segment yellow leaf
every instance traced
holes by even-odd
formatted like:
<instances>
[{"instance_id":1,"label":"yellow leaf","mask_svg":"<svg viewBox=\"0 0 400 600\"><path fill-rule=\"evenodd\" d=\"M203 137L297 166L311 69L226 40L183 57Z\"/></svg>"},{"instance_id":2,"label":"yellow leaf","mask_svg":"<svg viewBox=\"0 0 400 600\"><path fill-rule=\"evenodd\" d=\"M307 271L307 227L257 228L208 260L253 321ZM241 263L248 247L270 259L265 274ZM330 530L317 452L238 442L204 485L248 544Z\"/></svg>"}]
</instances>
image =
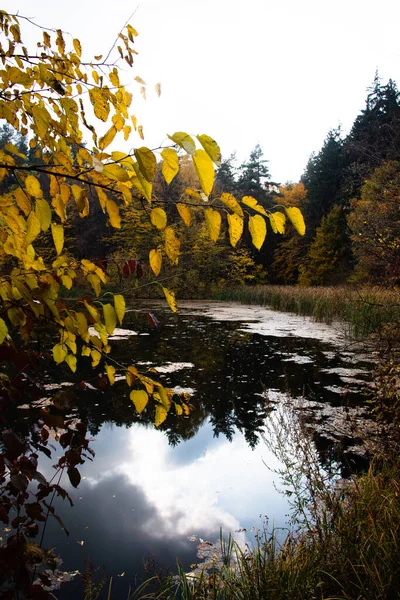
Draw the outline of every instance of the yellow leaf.
<instances>
[{"instance_id":1,"label":"yellow leaf","mask_svg":"<svg viewBox=\"0 0 400 600\"><path fill-rule=\"evenodd\" d=\"M94 109L95 116L104 122L106 122L108 118L110 110L110 107L107 92L103 89L94 87L89 90L89 97Z\"/></svg>"},{"instance_id":2,"label":"yellow leaf","mask_svg":"<svg viewBox=\"0 0 400 600\"><path fill-rule=\"evenodd\" d=\"M93 318L94 322L98 322L100 318L99 314L96 308L91 305L85 300L84 299L84 304L86 308L91 316Z\"/></svg>"},{"instance_id":3,"label":"yellow leaf","mask_svg":"<svg viewBox=\"0 0 400 600\"><path fill-rule=\"evenodd\" d=\"M274 233L278 233L283 234L285 231L285 226L286 218L284 214L280 212L274 212L269 215L269 219L270 221L271 227Z\"/></svg>"},{"instance_id":4,"label":"yellow leaf","mask_svg":"<svg viewBox=\"0 0 400 600\"><path fill-rule=\"evenodd\" d=\"M255 216L250 216L249 221L249 230L252 238L252 242L255 247L259 250L263 244L266 236L266 223L264 218L260 215L253 215Z\"/></svg>"},{"instance_id":5,"label":"yellow leaf","mask_svg":"<svg viewBox=\"0 0 400 600\"><path fill-rule=\"evenodd\" d=\"M107 375L108 378L111 386L112 385L115 383L115 372L116 370L114 366L110 365L106 365L105 368Z\"/></svg>"},{"instance_id":6,"label":"yellow leaf","mask_svg":"<svg viewBox=\"0 0 400 600\"><path fill-rule=\"evenodd\" d=\"M27 231L25 239L28 246L36 239L39 234L41 230L40 223L34 212L31 212L27 220Z\"/></svg>"},{"instance_id":7,"label":"yellow leaf","mask_svg":"<svg viewBox=\"0 0 400 600\"><path fill-rule=\"evenodd\" d=\"M221 164L221 152L219 147L216 141L209 136L205 134L200 134L202 135L197 135L197 137L206 152L214 163L218 166Z\"/></svg>"},{"instance_id":8,"label":"yellow leaf","mask_svg":"<svg viewBox=\"0 0 400 600\"><path fill-rule=\"evenodd\" d=\"M159 398L159 400L166 410L168 411L171 405L171 401L168 395L166 390L161 384L157 384L158 388L158 390L157 401Z\"/></svg>"},{"instance_id":9,"label":"yellow leaf","mask_svg":"<svg viewBox=\"0 0 400 600\"><path fill-rule=\"evenodd\" d=\"M113 332L116 326L117 322L117 316L113 306L110 304L107 304L103 305L103 310L105 325L107 333L111 335Z\"/></svg>"},{"instance_id":10,"label":"yellow leaf","mask_svg":"<svg viewBox=\"0 0 400 600\"><path fill-rule=\"evenodd\" d=\"M179 202L176 206L181 217L187 227L189 227L191 223L191 213L189 208L186 204L180 203Z\"/></svg>"},{"instance_id":11,"label":"yellow leaf","mask_svg":"<svg viewBox=\"0 0 400 600\"><path fill-rule=\"evenodd\" d=\"M94 349L90 351L90 353L92 360L92 367L93 367L97 366L100 362L102 356L100 352L98 350Z\"/></svg>"},{"instance_id":12,"label":"yellow leaf","mask_svg":"<svg viewBox=\"0 0 400 600\"><path fill-rule=\"evenodd\" d=\"M263 206L259 205L256 199L250 196L244 196L241 201L244 204L252 208L256 211L265 216L267 216L267 213Z\"/></svg>"},{"instance_id":13,"label":"yellow leaf","mask_svg":"<svg viewBox=\"0 0 400 600\"><path fill-rule=\"evenodd\" d=\"M197 191L190 188L186 188L185 190L185 194L187 194L187 195L195 198L201 200L203 199L201 193Z\"/></svg>"},{"instance_id":14,"label":"yellow leaf","mask_svg":"<svg viewBox=\"0 0 400 600\"><path fill-rule=\"evenodd\" d=\"M21 188L17 188L13 193L17 203L18 207L24 212L25 216L28 216L31 210L31 204L28 198L24 192Z\"/></svg>"},{"instance_id":15,"label":"yellow leaf","mask_svg":"<svg viewBox=\"0 0 400 600\"><path fill-rule=\"evenodd\" d=\"M200 181L201 187L206 196L209 196L212 190L214 183L214 169L213 162L205 151L201 149L198 149L192 158L195 169Z\"/></svg>"},{"instance_id":16,"label":"yellow leaf","mask_svg":"<svg viewBox=\"0 0 400 600\"><path fill-rule=\"evenodd\" d=\"M176 144L185 150L189 155L194 155L196 151L196 147L194 142L191 136L186 133L182 132L177 132L170 136L168 134L168 138L172 140Z\"/></svg>"},{"instance_id":17,"label":"yellow leaf","mask_svg":"<svg viewBox=\"0 0 400 600\"><path fill-rule=\"evenodd\" d=\"M25 159L27 158L25 154L21 153L15 145L11 143L6 143L8 144L5 144L4 148L6 151L19 157Z\"/></svg>"},{"instance_id":18,"label":"yellow leaf","mask_svg":"<svg viewBox=\"0 0 400 600\"><path fill-rule=\"evenodd\" d=\"M52 201L52 205L56 213L60 218L63 223L67 220L66 219L65 205L60 194L57 193L53 198Z\"/></svg>"},{"instance_id":19,"label":"yellow leaf","mask_svg":"<svg viewBox=\"0 0 400 600\"><path fill-rule=\"evenodd\" d=\"M82 51L81 44L79 40L80 39L73 39L73 45L76 53L78 57L81 57Z\"/></svg>"},{"instance_id":20,"label":"yellow leaf","mask_svg":"<svg viewBox=\"0 0 400 600\"><path fill-rule=\"evenodd\" d=\"M142 147L135 150L134 153L136 159L139 166L140 171L147 181L151 182L154 178L155 175L157 162L154 153L146 147Z\"/></svg>"},{"instance_id":21,"label":"yellow leaf","mask_svg":"<svg viewBox=\"0 0 400 600\"><path fill-rule=\"evenodd\" d=\"M106 164L103 169L103 175L111 179L116 180L121 182L125 182L129 180L129 176L128 171L118 164L114 164Z\"/></svg>"},{"instance_id":22,"label":"yellow leaf","mask_svg":"<svg viewBox=\"0 0 400 600\"><path fill-rule=\"evenodd\" d=\"M60 255L62 251L64 244L64 229L62 225L61 224L51 223L51 230L53 239L57 254Z\"/></svg>"},{"instance_id":23,"label":"yellow leaf","mask_svg":"<svg viewBox=\"0 0 400 600\"><path fill-rule=\"evenodd\" d=\"M128 32L135 37L138 36L138 32L129 24L128 23L127 28Z\"/></svg>"},{"instance_id":24,"label":"yellow leaf","mask_svg":"<svg viewBox=\"0 0 400 600\"><path fill-rule=\"evenodd\" d=\"M1 317L0 319L0 344L2 344L4 340L7 336L8 332L8 330L7 326L5 322Z\"/></svg>"},{"instance_id":25,"label":"yellow leaf","mask_svg":"<svg viewBox=\"0 0 400 600\"><path fill-rule=\"evenodd\" d=\"M221 223L221 216L219 212L211 208L207 208L205 211L205 217L210 237L213 242L216 242L218 238L220 233Z\"/></svg>"},{"instance_id":26,"label":"yellow leaf","mask_svg":"<svg viewBox=\"0 0 400 600\"><path fill-rule=\"evenodd\" d=\"M228 193L223 193L220 198L220 200L238 216L243 217L244 215L243 211L241 207L236 199L232 194Z\"/></svg>"},{"instance_id":27,"label":"yellow leaf","mask_svg":"<svg viewBox=\"0 0 400 600\"><path fill-rule=\"evenodd\" d=\"M109 130L99 139L98 146L100 150L104 150L105 148L111 144L114 139L117 132L116 126L112 125Z\"/></svg>"},{"instance_id":28,"label":"yellow leaf","mask_svg":"<svg viewBox=\"0 0 400 600\"><path fill-rule=\"evenodd\" d=\"M122 324L125 313L125 300L123 296L119 294L115 294L114 297L114 306L117 317L120 324L121 326Z\"/></svg>"},{"instance_id":29,"label":"yellow leaf","mask_svg":"<svg viewBox=\"0 0 400 600\"><path fill-rule=\"evenodd\" d=\"M54 361L58 364L62 363L65 359L68 353L67 347L63 344L56 344L52 349Z\"/></svg>"},{"instance_id":30,"label":"yellow leaf","mask_svg":"<svg viewBox=\"0 0 400 600\"><path fill-rule=\"evenodd\" d=\"M297 232L301 235L305 235L306 228L303 216L299 208L295 207L291 207L289 208L285 208L286 213L293 225Z\"/></svg>"},{"instance_id":31,"label":"yellow leaf","mask_svg":"<svg viewBox=\"0 0 400 600\"><path fill-rule=\"evenodd\" d=\"M143 85L147 85L145 81L140 77L139 76L135 76L135 81Z\"/></svg>"},{"instance_id":32,"label":"yellow leaf","mask_svg":"<svg viewBox=\"0 0 400 600\"><path fill-rule=\"evenodd\" d=\"M69 275L63 274L65 275L61 275L61 279L62 283L67 289L71 289L73 283L71 278Z\"/></svg>"},{"instance_id":33,"label":"yellow leaf","mask_svg":"<svg viewBox=\"0 0 400 600\"><path fill-rule=\"evenodd\" d=\"M168 412L161 404L157 404L156 406L155 417L155 426L157 427L163 423L166 419L168 414Z\"/></svg>"},{"instance_id":34,"label":"yellow leaf","mask_svg":"<svg viewBox=\"0 0 400 600\"><path fill-rule=\"evenodd\" d=\"M43 231L47 231L51 223L51 210L49 205L47 201L40 198L36 200L35 213L40 223L41 229Z\"/></svg>"},{"instance_id":35,"label":"yellow leaf","mask_svg":"<svg viewBox=\"0 0 400 600\"><path fill-rule=\"evenodd\" d=\"M114 201L107 198L106 203L106 208L112 227L117 228L121 228L121 220L118 206L117 205Z\"/></svg>"},{"instance_id":36,"label":"yellow leaf","mask_svg":"<svg viewBox=\"0 0 400 600\"><path fill-rule=\"evenodd\" d=\"M31 175L29 175L25 180L25 187L29 194L35 198L42 198L43 196L43 192L42 192L40 184L37 178Z\"/></svg>"},{"instance_id":37,"label":"yellow leaf","mask_svg":"<svg viewBox=\"0 0 400 600\"><path fill-rule=\"evenodd\" d=\"M161 230L165 229L167 222L167 216L165 212L162 208L158 207L151 210L150 217L151 221L154 226Z\"/></svg>"},{"instance_id":38,"label":"yellow leaf","mask_svg":"<svg viewBox=\"0 0 400 600\"><path fill-rule=\"evenodd\" d=\"M71 354L68 354L65 359L65 361L68 365L73 373L74 372L76 371L77 361L77 357Z\"/></svg>"},{"instance_id":39,"label":"yellow leaf","mask_svg":"<svg viewBox=\"0 0 400 600\"><path fill-rule=\"evenodd\" d=\"M49 128L51 117L46 108L37 105L33 105L31 110L32 110L33 119L34 121L35 129L40 137L43 138L47 135Z\"/></svg>"},{"instance_id":40,"label":"yellow leaf","mask_svg":"<svg viewBox=\"0 0 400 600\"><path fill-rule=\"evenodd\" d=\"M133 390L130 394L130 399L133 403L135 407L137 412L140 414L142 413L148 402L149 398L147 392L143 390Z\"/></svg>"},{"instance_id":41,"label":"yellow leaf","mask_svg":"<svg viewBox=\"0 0 400 600\"><path fill-rule=\"evenodd\" d=\"M160 250L158 249L152 249L149 254L149 258L150 266L152 270L156 277L159 275L161 269L162 263L162 254Z\"/></svg>"},{"instance_id":42,"label":"yellow leaf","mask_svg":"<svg viewBox=\"0 0 400 600\"><path fill-rule=\"evenodd\" d=\"M164 231L165 241L165 251L168 257L174 265L178 263L178 258L180 254L180 240L176 237L174 229L171 227L167 227Z\"/></svg>"},{"instance_id":43,"label":"yellow leaf","mask_svg":"<svg viewBox=\"0 0 400 600\"><path fill-rule=\"evenodd\" d=\"M179 163L178 156L175 150L171 148L166 148L161 151L161 155L163 159L162 169L162 173L165 180L167 184L170 184L173 179L179 171Z\"/></svg>"},{"instance_id":44,"label":"yellow leaf","mask_svg":"<svg viewBox=\"0 0 400 600\"><path fill-rule=\"evenodd\" d=\"M144 140L143 127L142 125L139 125L137 129L139 135L142 140Z\"/></svg>"},{"instance_id":45,"label":"yellow leaf","mask_svg":"<svg viewBox=\"0 0 400 600\"><path fill-rule=\"evenodd\" d=\"M177 312L177 308L174 291L173 292L162 286L163 291L166 299L170 307L173 312Z\"/></svg>"},{"instance_id":46,"label":"yellow leaf","mask_svg":"<svg viewBox=\"0 0 400 600\"><path fill-rule=\"evenodd\" d=\"M228 222L229 232L231 247L235 247L242 235L243 231L243 218L236 214L227 214Z\"/></svg>"}]
</instances>

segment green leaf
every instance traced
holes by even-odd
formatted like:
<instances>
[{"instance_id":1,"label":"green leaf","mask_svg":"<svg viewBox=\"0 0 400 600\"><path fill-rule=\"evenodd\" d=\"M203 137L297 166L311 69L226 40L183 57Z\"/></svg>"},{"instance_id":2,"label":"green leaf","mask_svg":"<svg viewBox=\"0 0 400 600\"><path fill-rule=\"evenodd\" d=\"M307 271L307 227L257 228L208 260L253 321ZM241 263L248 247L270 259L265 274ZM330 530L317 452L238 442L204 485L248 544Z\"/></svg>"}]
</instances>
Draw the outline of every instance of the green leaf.
<instances>
[{"instance_id":1,"label":"green leaf","mask_svg":"<svg viewBox=\"0 0 400 600\"><path fill-rule=\"evenodd\" d=\"M110 304L107 304L103 305L103 310L105 325L107 333L111 335L113 332L116 326L117 322L117 316L113 306Z\"/></svg>"},{"instance_id":2,"label":"green leaf","mask_svg":"<svg viewBox=\"0 0 400 600\"><path fill-rule=\"evenodd\" d=\"M303 236L305 234L306 228L303 216L299 208L295 207L285 208L287 215L298 233Z\"/></svg>"},{"instance_id":3,"label":"green leaf","mask_svg":"<svg viewBox=\"0 0 400 600\"><path fill-rule=\"evenodd\" d=\"M157 162L154 153L149 149L145 147L140 148L135 150L134 154L138 164L141 172L147 181L151 182L154 178L156 171Z\"/></svg>"},{"instance_id":4,"label":"green leaf","mask_svg":"<svg viewBox=\"0 0 400 600\"><path fill-rule=\"evenodd\" d=\"M196 147L194 142L191 136L186 133L182 132L177 132L170 136L168 134L168 138L185 150L189 155L194 155L196 151Z\"/></svg>"},{"instance_id":5,"label":"green leaf","mask_svg":"<svg viewBox=\"0 0 400 600\"><path fill-rule=\"evenodd\" d=\"M166 148L161 151L161 155L163 159L162 169L162 173L165 180L167 184L170 184L179 171L179 160L176 151L171 148Z\"/></svg>"},{"instance_id":6,"label":"green leaf","mask_svg":"<svg viewBox=\"0 0 400 600\"><path fill-rule=\"evenodd\" d=\"M115 294L114 297L114 306L117 317L120 324L121 326L122 324L125 313L125 306L126 308L125 300L123 296L119 294Z\"/></svg>"},{"instance_id":7,"label":"green leaf","mask_svg":"<svg viewBox=\"0 0 400 600\"><path fill-rule=\"evenodd\" d=\"M148 403L149 397L146 391L142 390L133 390L130 394L130 399L133 403L138 413L141 414Z\"/></svg>"},{"instance_id":8,"label":"green leaf","mask_svg":"<svg viewBox=\"0 0 400 600\"><path fill-rule=\"evenodd\" d=\"M265 240L267 230L266 229L266 223L264 218L260 215L253 215L255 216L250 216L249 221L249 229L252 239L252 243L259 251Z\"/></svg>"},{"instance_id":9,"label":"green leaf","mask_svg":"<svg viewBox=\"0 0 400 600\"><path fill-rule=\"evenodd\" d=\"M216 242L218 238L220 233L221 223L221 216L219 212L211 208L207 208L205 211L205 217L210 237L213 242Z\"/></svg>"},{"instance_id":10,"label":"green leaf","mask_svg":"<svg viewBox=\"0 0 400 600\"><path fill-rule=\"evenodd\" d=\"M198 149L192 158L195 169L200 181L201 187L206 196L209 196L212 190L214 183L214 169L213 162L205 151L201 149Z\"/></svg>"},{"instance_id":11,"label":"green leaf","mask_svg":"<svg viewBox=\"0 0 400 600\"><path fill-rule=\"evenodd\" d=\"M219 167L221 163L221 152L219 147L216 141L209 136L205 134L200 134L202 135L197 135L197 137L206 152L214 163Z\"/></svg>"}]
</instances>

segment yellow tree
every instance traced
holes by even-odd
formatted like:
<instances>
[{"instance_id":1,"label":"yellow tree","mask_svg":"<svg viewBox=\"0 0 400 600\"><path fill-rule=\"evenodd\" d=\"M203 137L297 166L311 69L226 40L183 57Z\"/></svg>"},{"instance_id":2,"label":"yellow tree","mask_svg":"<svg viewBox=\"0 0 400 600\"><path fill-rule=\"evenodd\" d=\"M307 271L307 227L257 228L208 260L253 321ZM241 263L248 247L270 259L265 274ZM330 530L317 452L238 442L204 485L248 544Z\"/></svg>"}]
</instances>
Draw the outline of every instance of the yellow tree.
<instances>
[{"instance_id":1,"label":"yellow tree","mask_svg":"<svg viewBox=\"0 0 400 600\"><path fill-rule=\"evenodd\" d=\"M120 208L130 206L148 215L149 222L159 233L160 244L149 252L149 264L156 280L164 260L177 265L180 252L180 242L173 227L168 224L165 210L153 195L152 189L158 160L162 160L162 175L169 185L179 170L179 153L186 153L190 157L199 181L198 190L185 191L201 205L211 240L218 240L223 216L227 221L231 245L235 247L247 222L253 243L259 249L264 242L268 222L273 230L283 233L287 215L300 233L304 233L304 225L299 208L293 207L270 214L249 195L239 201L228 193L214 199L210 196L214 181L214 164L219 164L220 152L217 143L206 134L194 136L181 132L168 136L171 144L155 153L143 145L128 152L109 149L117 140L128 139L134 129L143 140L143 131L132 111L132 94L126 89L118 62L134 67L136 30L129 24L118 36L115 46L116 58L110 53L85 60L80 40L66 38L61 29L43 31L35 52L28 50L23 43L21 23L30 20L0 11L0 22L2 67L0 71L0 116L20 134L29 138L30 150L26 155L10 142L0 151L0 178L13 176L13 184L0 199L0 262L3 266L1 277L0 345L11 349L19 338L31 339L37 326L45 323L58 337L51 351L56 364L65 363L75 372L79 357L89 357L94 367L103 361L110 384L114 382L116 370L123 368L134 406L141 413L151 397L156 406L155 421L158 426L173 406L178 415L189 410L186 403L133 365L117 366L110 356L109 337L124 317L125 303L122 294L114 294L111 302L104 299L103 293L108 277L102 266L84 258L77 260L65 245L65 227L73 210L81 219L89 219L97 202L113 228L121 228ZM83 277L93 289L93 297L86 297L71 305L59 295L63 287L69 290ZM47 232L51 233L54 247L52 257L40 255L40 240ZM185 223L189 222L190 207L177 202L176 209ZM176 310L175 292L163 287L164 294L172 310ZM144 86L144 81L136 75L137 85Z\"/></svg>"}]
</instances>

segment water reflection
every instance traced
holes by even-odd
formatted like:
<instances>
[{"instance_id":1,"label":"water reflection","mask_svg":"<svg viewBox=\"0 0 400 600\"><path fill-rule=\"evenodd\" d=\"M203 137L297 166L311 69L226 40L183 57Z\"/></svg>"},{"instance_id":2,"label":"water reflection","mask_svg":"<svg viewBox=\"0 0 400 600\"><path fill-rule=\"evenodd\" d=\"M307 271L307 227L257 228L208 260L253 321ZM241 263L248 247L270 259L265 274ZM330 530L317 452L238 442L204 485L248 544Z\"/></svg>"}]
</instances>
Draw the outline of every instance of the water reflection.
<instances>
[{"instance_id":1,"label":"water reflection","mask_svg":"<svg viewBox=\"0 0 400 600\"><path fill-rule=\"evenodd\" d=\"M54 520L50 520L45 542L63 556L65 569L82 569L85 559L93 558L97 566L105 565L121 595L126 597L129 579L142 572L142 558L151 553L157 562L173 567L177 555L186 567L196 560L195 545L186 538L193 535L216 541L221 527L227 532L251 528L263 513L277 526L285 525L288 506L272 485L276 476L264 466L277 467L277 461L259 441L267 417L278 403L304 397L303 414L312 421L322 458L328 463L338 459L336 442L342 437L348 450L357 442L340 429L353 409L360 415L360 382L368 380L369 362L352 352L340 353L343 336L339 331L306 319L257 308L234 305L197 305L185 303L176 316L163 307L156 308L160 328L150 330L140 308L127 313L124 333L112 341L114 357L122 364L140 364L143 370L157 368L157 377L167 386L193 390L191 415L185 418L169 415L158 431L153 428L154 413L150 405L140 416L135 412L125 384L120 380L111 388L101 373L94 374L89 360L74 377L65 367L55 367L45 375L44 393L55 395L57 385L74 391L78 400L71 413L86 424L95 441L91 444L96 453L94 463L86 463L80 468L82 480L77 491L65 482L76 506L71 510L57 502L70 536L65 538ZM35 416L28 412L14 422L14 428L23 436L29 432ZM70 583L56 595L60 598L73 597L76 584ZM41 470L51 478L53 461L48 460ZM235 535L243 544L246 533L240 532Z\"/></svg>"},{"instance_id":2,"label":"water reflection","mask_svg":"<svg viewBox=\"0 0 400 600\"><path fill-rule=\"evenodd\" d=\"M187 539L193 535L217 541L220 529L233 533L239 543L244 544L246 534L237 530L244 528L249 529L259 521L260 510L269 516L271 522L282 524L288 507L283 497L277 494L273 484L274 474L266 469L264 460L273 468L279 465L262 444L254 451L250 451L242 435L236 435L232 442L214 439L210 425L203 426L196 437L173 448L161 431L143 429L140 425L133 425L128 431L115 426L103 427L93 445L96 452L95 462L82 466L83 479L77 491L67 486L76 506L65 514L64 522L71 535L67 538L62 536L56 524L51 522L46 534L47 540L64 559L64 568L83 570L84 561L92 558L97 566L106 565L108 575L116 577L124 571L128 578L143 572L143 559L148 555L152 555L158 564L174 568L177 555L187 569L196 559L195 545ZM60 597L69 597L76 583L65 584ZM116 583L122 591L127 584L125 580Z\"/></svg>"}]
</instances>

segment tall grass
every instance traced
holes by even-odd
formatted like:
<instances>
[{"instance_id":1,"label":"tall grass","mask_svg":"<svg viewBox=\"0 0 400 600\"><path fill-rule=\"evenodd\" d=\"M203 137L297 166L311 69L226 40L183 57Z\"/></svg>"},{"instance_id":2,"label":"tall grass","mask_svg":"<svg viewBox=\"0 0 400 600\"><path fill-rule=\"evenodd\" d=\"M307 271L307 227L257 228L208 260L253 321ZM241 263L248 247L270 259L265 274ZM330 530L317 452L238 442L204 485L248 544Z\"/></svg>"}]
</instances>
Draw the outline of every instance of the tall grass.
<instances>
[{"instance_id":1,"label":"tall grass","mask_svg":"<svg viewBox=\"0 0 400 600\"><path fill-rule=\"evenodd\" d=\"M155 595L142 597L189 600L392 600L400 597L400 505L399 460L394 452L390 461L387 454L384 460L377 458L366 474L345 483L328 476L319 465L314 444L294 413L281 410L267 438L284 465L282 472L285 489L293 500L293 528L281 544L275 532L262 531L258 534L253 548L241 546L230 538L225 544L222 539L215 547L219 560L187 575L180 565L178 576L169 578Z\"/></svg>"},{"instance_id":2,"label":"tall grass","mask_svg":"<svg viewBox=\"0 0 400 600\"><path fill-rule=\"evenodd\" d=\"M322 321L328 323L335 321L342 321L348 324L350 333L353 337L360 338L380 331L386 323L400 322L400 294L398 290L386 290L378 288L329 287L268 286L262 286L244 287L220 290L216 296L218 300L230 301L267 306L279 311L292 312L305 316L311 316L317 321Z\"/></svg>"}]
</instances>

